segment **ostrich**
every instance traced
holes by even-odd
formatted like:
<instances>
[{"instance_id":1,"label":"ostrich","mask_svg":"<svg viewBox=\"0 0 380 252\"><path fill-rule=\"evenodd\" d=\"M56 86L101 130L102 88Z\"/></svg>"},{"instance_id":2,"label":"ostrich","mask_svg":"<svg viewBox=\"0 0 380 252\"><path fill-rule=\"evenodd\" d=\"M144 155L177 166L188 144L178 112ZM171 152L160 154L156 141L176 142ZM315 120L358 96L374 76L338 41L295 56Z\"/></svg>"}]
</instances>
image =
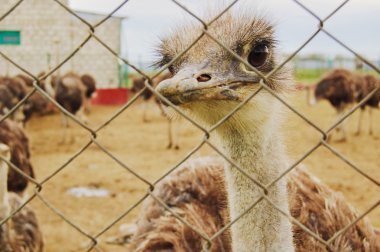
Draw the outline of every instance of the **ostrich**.
<instances>
[{"instance_id":1,"label":"ostrich","mask_svg":"<svg viewBox=\"0 0 380 252\"><path fill-rule=\"evenodd\" d=\"M143 77L135 77L133 78L132 79L132 86L130 90L132 94L135 94L141 90L145 87L144 82L147 80ZM143 122L145 123L149 121L147 118L146 114L147 108L147 102L149 101L153 94L150 90L146 89L142 94L143 102Z\"/></svg>"},{"instance_id":2,"label":"ostrich","mask_svg":"<svg viewBox=\"0 0 380 252\"><path fill-rule=\"evenodd\" d=\"M13 77L4 77L0 78L0 89L1 113L4 114L10 110L19 102L25 97L28 92L30 92L33 86L33 81L34 80L23 74L19 74ZM39 92L35 92L24 104L21 105L20 109L15 112L11 117L11 118L20 123L24 126L33 114L40 114L40 115L48 113L48 100L45 98ZM44 90L45 88L45 81L43 80L41 85ZM43 76L42 72L39 76Z\"/></svg>"},{"instance_id":3,"label":"ostrich","mask_svg":"<svg viewBox=\"0 0 380 252\"><path fill-rule=\"evenodd\" d=\"M169 113L162 105L159 99L156 98L154 99L158 106L161 111L161 113L168 121L168 143L167 148L170 149L172 148L176 150L180 149L179 144L179 123L175 123L172 116ZM143 122L149 122L146 115L147 111L147 103L154 97L152 92L148 88L142 93L143 101ZM133 84L131 90L133 94L137 93L145 87L145 83L146 79L142 77L140 78L133 78ZM169 72L164 74L160 75L154 79L153 87L162 81L166 79L170 78L171 74Z\"/></svg>"},{"instance_id":4,"label":"ostrich","mask_svg":"<svg viewBox=\"0 0 380 252\"><path fill-rule=\"evenodd\" d=\"M0 81L1 109L1 113L4 114L10 110L21 100L25 97L27 92L27 88L25 83L23 79L18 77L0 77ZM21 108L11 115L12 119L22 124L24 120L24 116L22 112L22 108Z\"/></svg>"},{"instance_id":5,"label":"ostrich","mask_svg":"<svg viewBox=\"0 0 380 252\"><path fill-rule=\"evenodd\" d=\"M25 103L22 108L23 110L24 120L24 126L33 116L34 115L38 115L40 116L45 115L51 113L51 109L49 107L49 102L43 95L38 92L36 92L31 96L29 97Z\"/></svg>"},{"instance_id":6,"label":"ostrich","mask_svg":"<svg viewBox=\"0 0 380 252\"><path fill-rule=\"evenodd\" d=\"M17 75L16 76L16 77L21 79L25 82L26 86L30 88L33 87L33 79L28 76L24 74L19 74ZM45 73L43 71L42 75L39 74L38 76L41 76Z\"/></svg>"},{"instance_id":7,"label":"ostrich","mask_svg":"<svg viewBox=\"0 0 380 252\"><path fill-rule=\"evenodd\" d=\"M64 108L69 112L74 115L78 114L82 121L87 122L83 112L83 105L85 100L86 92L86 87L82 81L79 75L70 72L60 77L56 77L52 78L52 85L54 89L54 93L56 101ZM63 134L62 142L66 141L66 131L68 130L69 124L67 117L62 113L62 123L64 127L64 136ZM71 142L73 142L75 138L71 137Z\"/></svg>"},{"instance_id":8,"label":"ostrich","mask_svg":"<svg viewBox=\"0 0 380 252\"><path fill-rule=\"evenodd\" d=\"M0 113L3 115L7 113L8 111L12 109L15 104L13 98L14 98L12 93L7 86L3 85L0 85Z\"/></svg>"},{"instance_id":9,"label":"ostrich","mask_svg":"<svg viewBox=\"0 0 380 252\"><path fill-rule=\"evenodd\" d=\"M380 91L378 91L373 94L371 98L366 101L361 107L356 134L357 135L359 135L361 131L361 123L363 115L363 111L364 111L366 107L368 107L369 119L369 134L371 135L373 134L372 119L372 108L379 108L380 96ZM368 74L364 76L365 81L361 86L360 93L358 97L357 98L357 102L359 102L380 85L380 80L374 76Z\"/></svg>"},{"instance_id":10,"label":"ostrich","mask_svg":"<svg viewBox=\"0 0 380 252\"><path fill-rule=\"evenodd\" d=\"M87 113L91 112L90 111L90 101L93 95L96 90L96 82L94 77L88 74L82 74L80 78L86 88L84 106L84 111Z\"/></svg>"},{"instance_id":11,"label":"ostrich","mask_svg":"<svg viewBox=\"0 0 380 252\"><path fill-rule=\"evenodd\" d=\"M25 81L21 78L16 76L17 77L3 77L0 79L0 83L3 85L6 85L12 93L15 99L17 99L17 101L19 101L25 97L27 92L26 85Z\"/></svg>"},{"instance_id":12,"label":"ostrich","mask_svg":"<svg viewBox=\"0 0 380 252\"><path fill-rule=\"evenodd\" d=\"M287 182L283 179L273 184L266 193L266 197L231 226L231 251L239 252L262 251L325 251L326 249L305 232L294 226L275 209L269 200L284 212L292 215L323 239L328 239L358 216L350 206L305 171L294 170ZM213 125L259 88L260 77L248 67L228 53L210 38L204 35L172 68L173 77L160 83L156 90L173 103L177 105L208 127ZM218 208L228 208L229 220L234 220L251 206L263 193L262 189L229 163L219 162L212 159L203 159L189 166L204 172L197 175L196 172L181 178L182 169L164 181L165 185L155 188L155 194L161 196L171 209L206 234L212 233L224 224L226 216ZM280 133L281 122L279 101L264 89L215 130L215 135L219 140L225 154L245 171L249 175L266 186L279 177L290 164L285 152ZM208 32L262 73L267 74L278 65L272 25L262 18L254 17L251 12L245 15L225 14L208 27ZM155 211L151 204L144 207L137 223L137 230L132 238L133 248L138 251L198 251L199 247L190 246L203 241L181 222L177 221L167 210ZM379 237L365 219L361 220L331 243L332 251L380 251ZM161 65L167 64L202 33L202 27L191 25L178 29L170 36L163 40L159 50L162 56ZM290 78L287 70L283 68L267 78L266 84L275 92L279 94L290 86ZM213 241L211 251L229 251L228 245L223 247L222 238ZM213 180L213 176L225 178L225 189ZM227 202L218 202L218 194L225 194ZM169 191L165 193L159 190L166 187ZM209 191L205 189L213 186L217 188ZM170 194L174 196L168 199L165 195ZM221 169L210 169L215 166ZM198 201L197 206L191 204Z\"/></svg>"},{"instance_id":13,"label":"ostrich","mask_svg":"<svg viewBox=\"0 0 380 252\"><path fill-rule=\"evenodd\" d=\"M201 230L208 235L211 236L228 223L229 217L228 218L227 196L225 186L222 160L214 157L202 157L185 163L179 170L162 181L155 190L154 194L170 206L172 210L181 216L186 218L187 222ZM152 198L148 198L144 203L143 210L137 223L129 225L124 225L124 230L120 236L109 238L107 242L120 244L131 243L131 251L155 251L159 252L164 251L201 251L203 242L202 238L198 235L189 227L185 225L168 212L157 202ZM230 236L229 230L217 238L213 244L211 251L215 251L222 252L231 251Z\"/></svg>"},{"instance_id":14,"label":"ostrich","mask_svg":"<svg viewBox=\"0 0 380 252\"><path fill-rule=\"evenodd\" d=\"M358 101L360 93L362 88L365 83L364 77L358 74L352 73L351 71L343 69L335 69L322 78L316 85L314 94L317 101L323 99L327 99L330 103L336 110L339 118L342 116L347 107L352 105ZM342 131L342 135L339 141L346 141L346 135L343 123L338 127L337 126L337 131Z\"/></svg>"},{"instance_id":15,"label":"ostrich","mask_svg":"<svg viewBox=\"0 0 380 252\"><path fill-rule=\"evenodd\" d=\"M0 251L9 252L15 251L16 252L26 251L35 252L39 252L43 251L43 241L41 231L40 231L37 219L33 211L28 206L24 206L21 210L16 213L7 221L0 226ZM0 219L2 220L6 218L20 207L23 203L22 199L16 194L8 192L7 187L8 177L7 179L8 168L8 164L0 158L0 195L1 209L0 213L1 215ZM0 143L0 157L8 161L9 163L11 155L9 147L7 145Z\"/></svg>"},{"instance_id":16,"label":"ostrich","mask_svg":"<svg viewBox=\"0 0 380 252\"><path fill-rule=\"evenodd\" d=\"M22 107L23 117L23 123L24 127L25 125L31 118L34 114L40 115L44 115L49 113L49 102L43 95L38 92L36 92L31 96L29 97L23 105ZM33 86L33 79L23 74L19 74L15 76L15 77L22 80L25 84L26 89L26 93L30 92L32 90ZM41 83L41 87L46 91L46 89L45 85L46 81L42 79ZM40 77L44 75L46 73L42 72L36 76Z\"/></svg>"},{"instance_id":17,"label":"ostrich","mask_svg":"<svg viewBox=\"0 0 380 252\"><path fill-rule=\"evenodd\" d=\"M181 217L198 230L210 237L231 221L229 217L226 184L224 171L225 161L219 157L201 157L187 161L172 174L158 184L153 194L167 204L171 210ZM289 176L287 182L289 208L291 216L315 233L322 234L322 239L327 239L359 217L359 215L344 199L341 195L334 192L298 167ZM184 252L201 251L206 241L191 228L183 223L152 198L148 198L144 203L138 219L135 223L122 225L121 232L118 236L109 238L108 243L127 245L129 249L136 252L156 252L179 251ZM333 244L333 251L378 251L380 247L380 240L371 226L365 221L360 221L343 236L338 238ZM321 252L327 250L297 225L292 225L293 241L296 251L306 251ZM209 252L224 252L231 251L231 233L229 229L213 240ZM284 249L278 251L289 251Z\"/></svg>"},{"instance_id":18,"label":"ostrich","mask_svg":"<svg viewBox=\"0 0 380 252\"><path fill-rule=\"evenodd\" d=\"M145 83L146 79L143 77L133 77L132 80L132 86L130 90L132 94L136 94L137 93L145 87ZM142 104L144 105L143 112L143 122L149 122L146 115L147 111L147 102L151 100L152 97L154 97L152 92L148 89L145 89L143 93L141 95L143 99L144 103ZM164 74L159 76L154 79L153 87L154 86L155 86L161 81L170 77L170 73L166 73ZM158 104L161 111L163 115L166 115L166 113L161 105L160 101L157 99L154 101Z\"/></svg>"},{"instance_id":19,"label":"ostrich","mask_svg":"<svg viewBox=\"0 0 380 252\"><path fill-rule=\"evenodd\" d=\"M35 177L34 174L33 167L30 161L30 156L29 141L24 131L17 123L11 120L7 119L0 123L0 143L6 144L10 148L11 156L11 163L13 164L22 171L29 176L33 178ZM28 179L14 170L10 168L8 176L8 190L22 195L26 188L28 183Z\"/></svg>"}]
</instances>

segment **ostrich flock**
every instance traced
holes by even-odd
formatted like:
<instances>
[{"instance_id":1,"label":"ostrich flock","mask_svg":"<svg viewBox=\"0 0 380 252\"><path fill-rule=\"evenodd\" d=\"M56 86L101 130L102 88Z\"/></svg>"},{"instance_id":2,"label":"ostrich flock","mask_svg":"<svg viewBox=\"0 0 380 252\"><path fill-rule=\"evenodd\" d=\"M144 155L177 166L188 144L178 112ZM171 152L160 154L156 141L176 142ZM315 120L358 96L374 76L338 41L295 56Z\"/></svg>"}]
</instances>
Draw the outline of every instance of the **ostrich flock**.
<instances>
[{"instance_id":1,"label":"ostrich flock","mask_svg":"<svg viewBox=\"0 0 380 252\"><path fill-rule=\"evenodd\" d=\"M265 186L276 180L289 166L290 160L286 154L281 134L281 108L277 99L267 92L262 91L249 101L214 132L227 157L244 170L244 174L233 165L220 158L212 157L200 157L191 159L159 183L152 193L169 207L164 207L152 198L146 198L139 216L122 235L122 243L128 243L128 251L149 252L197 252L206 249L213 252L291 251L354 251L373 252L380 251L380 233L365 217L354 222L361 215L338 193L334 192L302 167L297 167L284 179L279 180L265 191L255 184L247 175ZM252 69L227 53L209 37L203 36L180 60L170 67L170 73L162 76L154 84L158 92L189 115L195 118L206 127L211 127L259 88L260 79ZM29 180L8 166L12 163L31 178L36 177L30 159L28 138L23 128L34 114L45 114L50 112L49 102L37 91L10 118L0 122L0 191L2 220L6 218L23 204L23 197ZM273 26L268 20L248 14L235 16L227 13L210 25L207 31L264 75L279 66ZM315 87L315 100L327 99L340 114L349 106L359 102L378 85L378 80L370 75L363 75L342 69L337 69L323 77ZM51 95L63 108L85 121L84 113L88 108L88 102L96 88L94 77L69 72L63 75L44 79L41 83L41 88ZM25 206L0 226L0 251L43 251L43 236L35 214L29 206ZM190 23L161 40L159 51L161 58L158 65L163 66L167 64L202 32L202 28ZM0 112L4 114L11 110L33 88L33 80L23 75L11 77L0 77ZM266 79L268 86L279 95L292 90L293 83L289 69L284 67ZM380 99L379 91L362 105L362 109L377 107ZM229 223L238 219L233 225L207 243L203 236L211 237ZM144 87L143 79L135 78L132 92L136 93ZM334 237L328 248L312 236L311 232L326 241ZM142 95L147 102L153 95L147 91ZM337 233L353 222L352 226L335 238ZM170 133L171 119L163 107L163 113L168 119ZM177 144L170 142L169 147L179 148ZM292 216L298 224L282 215ZM250 207L257 199L259 204ZM144 113L143 121L148 121Z\"/></svg>"},{"instance_id":2,"label":"ostrich flock","mask_svg":"<svg viewBox=\"0 0 380 252\"><path fill-rule=\"evenodd\" d=\"M29 141L24 128L29 120L35 115L44 115L52 112L52 108L47 98L38 92L34 92L22 105L7 118L0 123L0 182L1 212L1 220L6 219L11 213L15 213L10 219L2 224L0 230L0 251L9 252L33 251L38 252L43 251L43 243L42 234L35 215L32 209L28 206L23 207L20 211L17 211L24 202L24 195L29 181L27 177L35 178L34 170L30 160L30 155ZM41 88L54 98L56 102L69 112L75 115L80 111L89 109L89 100L96 89L95 79L89 74L80 75L70 72L60 76L54 76L50 79L46 78L40 82ZM33 88L33 80L27 76L20 74L12 77L6 76L0 76L0 114L5 115L14 108ZM8 169L10 164L20 169L26 176L22 175L14 169ZM38 77L43 77L45 73L41 73Z\"/></svg>"}]
</instances>

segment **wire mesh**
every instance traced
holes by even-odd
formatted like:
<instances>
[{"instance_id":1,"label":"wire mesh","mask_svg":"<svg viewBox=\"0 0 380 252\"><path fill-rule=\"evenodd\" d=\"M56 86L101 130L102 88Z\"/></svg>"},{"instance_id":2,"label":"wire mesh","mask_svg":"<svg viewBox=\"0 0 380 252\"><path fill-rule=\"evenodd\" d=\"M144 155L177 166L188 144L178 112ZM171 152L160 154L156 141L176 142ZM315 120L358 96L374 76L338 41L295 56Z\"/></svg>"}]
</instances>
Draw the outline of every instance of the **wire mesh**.
<instances>
[{"instance_id":1,"label":"wire mesh","mask_svg":"<svg viewBox=\"0 0 380 252\"><path fill-rule=\"evenodd\" d=\"M87 27L88 33L78 46L71 51L68 56L59 61L50 71L43 76L38 77L34 75L30 71L19 64L15 55L7 55L0 50L0 54L6 62L32 78L34 82L32 91L10 111L0 119L0 123L10 117L12 113L25 103L34 92L39 92L57 107L62 112L88 133L88 141L82 148L49 176L41 181L36 181L11 163L10 167L27 178L35 187L34 192L20 207L0 222L1 226L36 197L57 215L87 238L90 244L85 251L97 250L98 238L144 201L148 197L152 197L163 207L204 239L206 243L204 250L210 247L212 241L262 201L266 201L292 222L328 248L337 237L342 234L380 204L380 200L377 202L360 216L327 241L323 239L282 210L267 196L273 185L283 178L305 159L322 146L326 148L360 174L376 185L380 186L378 181L365 172L347 157L337 150L326 141L329 134L341 124L368 100L379 88L375 89L326 130L321 128L277 94L266 84L268 78L277 72L294 57L320 33L324 33L365 63L378 73L380 73L380 69L367 59L338 39L325 28L324 24L351 0L346 0L325 17L320 17L300 2L296 0L292 0L319 22L315 31L303 44L267 75L264 75L211 34L208 30L209 26L224 14L240 0L235 0L211 20L207 22L176 0L171 1L202 25L203 29L201 34L191 44L157 72L151 76L131 63L108 45L106 41L96 35L96 31L122 7L128 4L128 0L123 2L103 19L94 24L88 22L58 0L52 0L79 22ZM265 185L250 176L236 163L225 155L222 150L210 142L210 134L250 101L258 94L264 90L268 92L316 131L320 134L320 141L304 153L299 159L294 162L276 179ZM160 94L156 92L152 85L154 79L176 62L198 42L203 37L208 37L260 77L260 88L244 100L234 109L209 129L207 129L183 112L176 106ZM245 209L237 218L231 220L226 226L210 237L199 230L173 211L167 204L153 194L157 184L174 171L204 145L211 147L215 151L231 165L254 183L262 189L262 195L253 201L249 208ZM152 184L133 168L124 163L97 140L98 133L130 107L145 90L149 90L177 112L188 121L203 132L204 138L186 157L170 169ZM143 197L119 216L109 223L105 223L103 228L95 234L86 231L67 217L41 194L45 184L68 166L74 160L84 152L91 144L95 144L102 151L114 160L129 173L148 186L149 189ZM146 79L145 88L139 92L112 116L97 128L93 129L81 121L59 104L45 91L40 86L40 82L60 69L71 59L80 52L89 41L96 41L117 59L132 68ZM0 17L0 21L4 20L16 9L23 4L23 0L16 3L4 14Z\"/></svg>"}]
</instances>

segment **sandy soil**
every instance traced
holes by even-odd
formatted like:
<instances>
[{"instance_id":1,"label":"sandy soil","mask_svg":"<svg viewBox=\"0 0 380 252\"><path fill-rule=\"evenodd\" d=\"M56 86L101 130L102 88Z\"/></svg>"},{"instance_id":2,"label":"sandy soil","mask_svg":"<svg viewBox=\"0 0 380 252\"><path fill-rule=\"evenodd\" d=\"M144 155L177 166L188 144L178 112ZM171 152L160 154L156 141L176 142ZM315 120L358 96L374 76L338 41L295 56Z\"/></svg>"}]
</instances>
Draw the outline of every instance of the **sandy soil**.
<instances>
[{"instance_id":1,"label":"sandy soil","mask_svg":"<svg viewBox=\"0 0 380 252\"><path fill-rule=\"evenodd\" d=\"M117 163L95 145L93 144L53 177L44 183L41 195L55 208L73 223L89 234L94 235L100 232L131 207L146 193L148 186ZM178 162L202 140L202 133L188 123L182 122L180 129L180 150L169 150L165 148L167 143L167 121L162 117L152 103L149 113L150 123L142 123L142 106L135 105L124 112L99 133L97 139L105 148L129 167L152 183ZM30 137L32 152L32 160L38 180L41 181L47 178L63 165L90 140L90 133L72 123L70 130L75 139L74 143L61 144L60 114L33 119L27 127L27 132ZM302 162L315 174L334 189L342 192L353 205L363 212L379 199L379 188L354 170L324 147L321 147ZM380 122L380 111L374 111L375 136L369 136L367 132L357 137L353 136L358 114L349 119L347 124L349 140L344 143L333 142L333 147L375 179L380 180L380 130L378 126ZM31 203L37 214L43 230L47 251L85 251L85 246L89 239L63 220L36 197ZM295 160L301 156L319 142L320 134L286 108L283 130L289 155ZM335 113L327 103L323 102L314 107L307 106L304 92L294 93L289 102L316 124L325 129L335 121ZM100 248L104 251L126 251L125 248L105 243L106 238L116 234L120 225L133 220L137 215L140 208L138 206L100 237ZM117 107L93 107L92 112L89 116L90 126L94 128L104 122L117 111ZM81 186L109 190L110 195L106 197L77 197L67 194L68 189ZM369 215L371 222L380 228L380 207ZM208 148L201 148L195 155L216 154ZM29 196L34 191L30 185Z\"/></svg>"}]
</instances>

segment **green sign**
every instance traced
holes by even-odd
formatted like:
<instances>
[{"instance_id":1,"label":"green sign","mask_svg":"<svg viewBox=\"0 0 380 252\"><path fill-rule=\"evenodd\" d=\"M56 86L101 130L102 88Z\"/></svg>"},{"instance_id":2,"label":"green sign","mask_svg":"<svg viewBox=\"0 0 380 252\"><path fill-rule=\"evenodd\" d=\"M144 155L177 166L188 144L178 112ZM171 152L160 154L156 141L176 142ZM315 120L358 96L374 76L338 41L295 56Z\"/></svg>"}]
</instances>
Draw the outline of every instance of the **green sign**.
<instances>
[{"instance_id":1,"label":"green sign","mask_svg":"<svg viewBox=\"0 0 380 252\"><path fill-rule=\"evenodd\" d=\"M0 31L0 45L20 45L21 42L21 38L20 31Z\"/></svg>"}]
</instances>

